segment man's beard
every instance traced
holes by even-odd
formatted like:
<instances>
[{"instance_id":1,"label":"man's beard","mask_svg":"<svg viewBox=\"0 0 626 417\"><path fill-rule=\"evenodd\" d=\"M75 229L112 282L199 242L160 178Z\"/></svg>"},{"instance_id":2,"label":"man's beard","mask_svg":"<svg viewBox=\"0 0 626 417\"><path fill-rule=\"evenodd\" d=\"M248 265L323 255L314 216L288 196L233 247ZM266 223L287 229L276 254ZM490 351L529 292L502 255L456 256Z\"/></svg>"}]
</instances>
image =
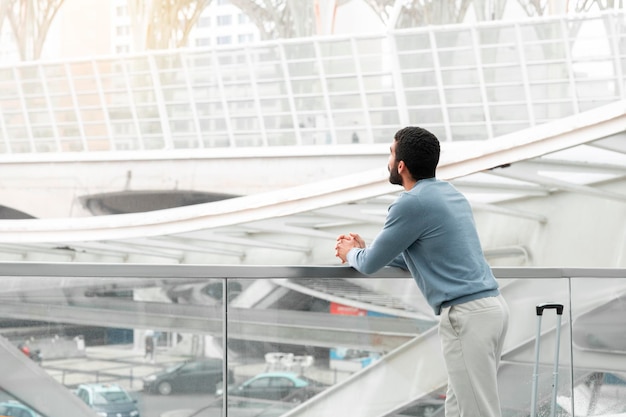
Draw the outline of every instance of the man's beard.
<instances>
[{"instance_id":1,"label":"man's beard","mask_svg":"<svg viewBox=\"0 0 626 417\"><path fill-rule=\"evenodd\" d=\"M398 185L403 185L402 182L402 178L398 172L397 166L397 162L393 167L389 169L390 174L389 177L389 181L391 184Z\"/></svg>"}]
</instances>

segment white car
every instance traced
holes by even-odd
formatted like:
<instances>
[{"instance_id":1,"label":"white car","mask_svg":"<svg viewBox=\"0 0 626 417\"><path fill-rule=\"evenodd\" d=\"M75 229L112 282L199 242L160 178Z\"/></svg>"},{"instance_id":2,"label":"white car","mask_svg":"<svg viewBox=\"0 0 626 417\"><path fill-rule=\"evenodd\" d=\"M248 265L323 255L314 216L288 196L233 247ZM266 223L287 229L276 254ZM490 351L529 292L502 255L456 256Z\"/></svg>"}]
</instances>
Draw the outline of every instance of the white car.
<instances>
[{"instance_id":1,"label":"white car","mask_svg":"<svg viewBox=\"0 0 626 417\"><path fill-rule=\"evenodd\" d=\"M130 396L126 390L116 384L80 384L75 392L77 396L91 408L101 417L141 417L137 405L137 401Z\"/></svg>"},{"instance_id":2,"label":"white car","mask_svg":"<svg viewBox=\"0 0 626 417\"><path fill-rule=\"evenodd\" d=\"M0 403L0 416L9 416L32 417L41 417L41 415L36 412L28 407L16 401L11 400L9 401Z\"/></svg>"}]
</instances>

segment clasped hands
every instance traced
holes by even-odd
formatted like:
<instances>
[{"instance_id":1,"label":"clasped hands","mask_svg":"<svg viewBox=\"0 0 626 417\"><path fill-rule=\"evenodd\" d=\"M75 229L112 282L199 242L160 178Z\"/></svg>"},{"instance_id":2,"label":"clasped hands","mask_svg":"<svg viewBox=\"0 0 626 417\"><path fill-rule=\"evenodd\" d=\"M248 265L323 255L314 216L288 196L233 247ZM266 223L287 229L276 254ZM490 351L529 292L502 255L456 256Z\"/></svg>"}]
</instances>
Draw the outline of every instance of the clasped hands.
<instances>
[{"instance_id":1,"label":"clasped hands","mask_svg":"<svg viewBox=\"0 0 626 417\"><path fill-rule=\"evenodd\" d=\"M350 233L346 235L344 233L338 237L335 248L336 253L335 256L341 259L342 263L347 263L347 255L350 250L354 248L365 248L366 246L365 241L358 234L354 233Z\"/></svg>"}]
</instances>

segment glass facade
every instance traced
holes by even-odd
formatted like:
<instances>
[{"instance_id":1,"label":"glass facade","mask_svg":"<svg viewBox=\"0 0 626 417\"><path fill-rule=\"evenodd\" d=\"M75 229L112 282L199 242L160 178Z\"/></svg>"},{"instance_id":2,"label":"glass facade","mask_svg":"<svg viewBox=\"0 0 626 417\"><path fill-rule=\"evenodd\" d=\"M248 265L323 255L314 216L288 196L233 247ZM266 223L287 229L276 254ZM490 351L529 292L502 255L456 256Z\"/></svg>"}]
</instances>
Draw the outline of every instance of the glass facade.
<instances>
[{"instance_id":1,"label":"glass facade","mask_svg":"<svg viewBox=\"0 0 626 417\"><path fill-rule=\"evenodd\" d=\"M221 46L149 52L144 54L55 62L35 62L0 68L0 153L109 151L225 147L316 145L387 142L400 125L418 124L430 129L443 140L478 140L496 137L601 106L625 98L623 65L626 25L623 10L596 15L556 17L533 20L405 29L381 34L293 39L263 42L239 47Z\"/></svg>"}]
</instances>

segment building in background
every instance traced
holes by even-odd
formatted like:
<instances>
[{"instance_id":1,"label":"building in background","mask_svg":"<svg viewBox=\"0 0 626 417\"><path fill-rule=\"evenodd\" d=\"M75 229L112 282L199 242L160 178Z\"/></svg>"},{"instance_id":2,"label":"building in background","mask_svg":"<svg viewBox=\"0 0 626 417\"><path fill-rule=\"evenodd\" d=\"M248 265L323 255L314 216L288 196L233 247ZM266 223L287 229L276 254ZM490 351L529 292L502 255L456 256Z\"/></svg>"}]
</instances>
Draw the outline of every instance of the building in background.
<instances>
[{"instance_id":1,"label":"building in background","mask_svg":"<svg viewBox=\"0 0 626 417\"><path fill-rule=\"evenodd\" d=\"M240 45L259 41L260 37L258 29L251 19L238 8L234 6L227 0L216 0L204 11L194 28L190 34L190 47L212 47L218 45Z\"/></svg>"},{"instance_id":2,"label":"building in background","mask_svg":"<svg viewBox=\"0 0 626 417\"><path fill-rule=\"evenodd\" d=\"M258 30L248 17L238 8L230 4L229 0L215 0L204 10L189 35L187 47L211 47L217 45L239 45L257 41L260 37ZM112 53L130 53L137 52L133 46L131 22L126 0L117 0L106 3L111 7L112 21Z\"/></svg>"},{"instance_id":3,"label":"building in background","mask_svg":"<svg viewBox=\"0 0 626 417\"><path fill-rule=\"evenodd\" d=\"M103 1L99 0L65 0L53 22L43 50L42 59L49 60L141 52L133 44L131 22L126 0ZM189 35L186 47L212 47L218 45L240 45L258 41L260 37L258 29L249 17L227 0L214 0L203 12ZM9 65L19 62L19 56L11 28L7 21L2 27L0 35L0 65Z\"/></svg>"}]
</instances>

